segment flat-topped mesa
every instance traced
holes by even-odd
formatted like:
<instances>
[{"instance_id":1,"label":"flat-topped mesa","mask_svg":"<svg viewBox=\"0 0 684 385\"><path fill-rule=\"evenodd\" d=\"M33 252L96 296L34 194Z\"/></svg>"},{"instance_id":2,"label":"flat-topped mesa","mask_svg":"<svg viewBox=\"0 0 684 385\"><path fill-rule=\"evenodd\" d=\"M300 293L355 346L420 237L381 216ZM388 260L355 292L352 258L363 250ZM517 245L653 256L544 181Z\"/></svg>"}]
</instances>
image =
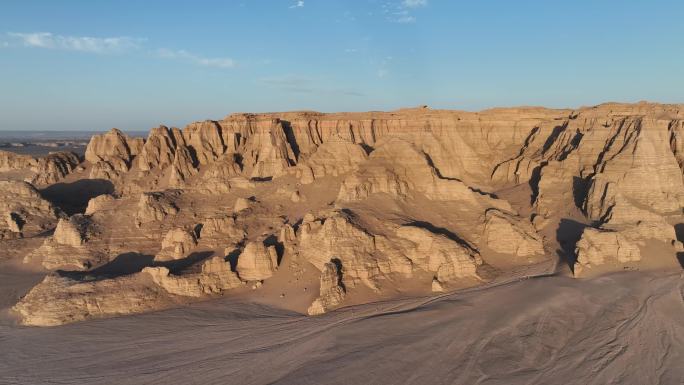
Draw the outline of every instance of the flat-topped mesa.
<instances>
[{"instance_id":1,"label":"flat-topped mesa","mask_svg":"<svg viewBox=\"0 0 684 385\"><path fill-rule=\"evenodd\" d=\"M123 165L134 163L133 168L146 171L153 167L162 170L171 169L145 190L172 187L191 188L194 184L192 178L204 178L201 169L233 153L242 175L248 178L266 179L284 175L288 169L319 153L309 166L320 164L319 169L325 173L325 157L318 151L321 144L342 141L362 146L368 154L390 138L398 138L409 142L425 155L440 177L459 180L482 191L530 182L549 162L563 160L573 152L580 156L579 169L571 174L586 173L595 163L601 150L581 141L583 135L597 136L605 125L629 115L631 110L670 123L682 116L677 106L604 104L600 106L575 110L554 110L534 107L485 110L477 113L416 108L387 112L345 113L324 114L311 111L255 114L232 114L219 121L205 121L192 123L182 130L161 127L153 129L146 141L128 138L117 130L93 138L86 155L87 160L100 162L90 174L94 177L114 178L127 168ZM214 179L205 189L213 187L228 191L229 182ZM311 179L311 171L303 166L299 172L305 183ZM681 146L673 127L672 140L664 141L675 147ZM608 138L602 138L594 143L603 143ZM109 146L96 144L110 142ZM139 160L133 161L139 151Z\"/></svg>"},{"instance_id":2,"label":"flat-topped mesa","mask_svg":"<svg viewBox=\"0 0 684 385\"><path fill-rule=\"evenodd\" d=\"M152 130L146 142L139 138L130 138L116 128L105 134L94 136L86 151L86 160L94 164L93 177L114 178L132 166L144 171L154 168L168 168L179 148L187 148L191 155L183 161L199 167L213 162L226 153L240 154L244 176L254 178L280 177L287 168L297 165L299 159L307 159L325 142L342 140L372 149L378 141L388 137L400 137L412 142L422 151L426 152L435 166L443 176L459 178L467 182L487 183L491 168L506 159L492 160L491 154L516 150L536 123L551 116L555 118L564 114L554 110L534 110L514 124L514 130L498 128L510 123L493 113L481 114L450 111L439 111L420 108L386 112L325 114L310 112L255 114L233 114L220 121L207 121L192 123L181 131L169 130L163 126ZM454 152L462 153L459 157L452 157ZM483 161L488 167L481 168ZM177 164L176 169L185 167ZM139 160L132 161L139 154Z\"/></svg>"},{"instance_id":3,"label":"flat-topped mesa","mask_svg":"<svg viewBox=\"0 0 684 385\"><path fill-rule=\"evenodd\" d=\"M297 112L230 115L221 120L190 123L185 129L156 127L145 140L132 138L117 130L92 137L83 166L92 179L108 179L106 195L90 198L85 214L61 215L35 188L23 182L0 185L0 194L8 203L0 205L0 234L14 242L31 242L20 237L42 236L43 245L22 256L38 259L47 269L70 269L69 275L48 277L16 306L26 324L50 324L164 308L177 301L185 302L243 287L239 294L272 303L289 300L302 313L319 314L349 303L387 298L393 295L423 295L517 277L532 271L570 273L565 264L555 264L561 257L571 262L578 277L628 268L641 269L677 265L676 253L684 252L680 230L684 223L684 105L607 104L573 110L526 107L467 112L411 108L388 112L339 113ZM49 172L76 186L104 182L78 180L83 176L69 156L59 155L50 160ZM39 167L34 158L3 158L0 152L0 164ZM247 281L256 289L266 279L263 290L246 290ZM307 289L320 285L320 291L313 295ZM74 270L84 270L82 280ZM122 277L111 272L121 268Z\"/></svg>"}]
</instances>

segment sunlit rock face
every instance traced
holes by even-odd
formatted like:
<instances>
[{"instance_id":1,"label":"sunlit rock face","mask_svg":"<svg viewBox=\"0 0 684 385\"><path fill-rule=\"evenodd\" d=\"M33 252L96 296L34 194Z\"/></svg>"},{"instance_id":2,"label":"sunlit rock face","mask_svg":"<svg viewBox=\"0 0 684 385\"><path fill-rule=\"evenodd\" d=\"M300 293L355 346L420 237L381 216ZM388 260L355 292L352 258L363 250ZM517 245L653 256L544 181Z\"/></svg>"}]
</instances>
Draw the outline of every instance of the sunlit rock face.
<instances>
[{"instance_id":1,"label":"sunlit rock face","mask_svg":"<svg viewBox=\"0 0 684 385\"><path fill-rule=\"evenodd\" d=\"M579 276L625 269L676 266L676 255L684 250L679 229L683 223L684 108L680 105L636 104L606 104L574 110L534 108L491 109L477 113L416 108L388 112L338 113L297 112L229 115L222 120L195 122L184 128L154 127L146 138L134 138L116 129L92 137L83 160L63 152L41 160L0 152L0 177L14 181L0 182L0 242L10 242L26 262L69 273L50 275L15 306L26 324L45 325L159 309L201 298L238 293L304 313L321 314L345 305L404 295L424 295L483 284L544 266L567 267ZM66 213L62 203L79 197L79 203ZM17 181L16 174L33 182Z\"/></svg>"}]
</instances>

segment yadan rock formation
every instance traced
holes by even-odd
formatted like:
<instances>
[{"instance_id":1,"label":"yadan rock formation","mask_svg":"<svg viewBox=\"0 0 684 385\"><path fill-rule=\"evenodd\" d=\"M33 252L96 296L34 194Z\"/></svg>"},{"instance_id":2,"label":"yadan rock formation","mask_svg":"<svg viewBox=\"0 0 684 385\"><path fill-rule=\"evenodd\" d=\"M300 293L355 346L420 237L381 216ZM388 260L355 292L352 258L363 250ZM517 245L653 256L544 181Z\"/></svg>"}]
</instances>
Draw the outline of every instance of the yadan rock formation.
<instances>
[{"instance_id":1,"label":"yadan rock formation","mask_svg":"<svg viewBox=\"0 0 684 385\"><path fill-rule=\"evenodd\" d=\"M13 307L24 325L54 325L91 318L136 313L224 295L264 301L304 313L321 314L338 307L394 296L425 295L545 272L586 276L626 269L680 268L684 219L684 105L636 104L606 104L574 110L534 108L493 109L476 113L415 108L391 112L335 113L298 112L230 115L222 120L193 123L182 129L157 126L144 139L131 137L116 129L92 137L83 160L66 152L39 159L0 152L0 222L0 242L13 245L26 261L46 268L48 275Z\"/></svg>"}]
</instances>

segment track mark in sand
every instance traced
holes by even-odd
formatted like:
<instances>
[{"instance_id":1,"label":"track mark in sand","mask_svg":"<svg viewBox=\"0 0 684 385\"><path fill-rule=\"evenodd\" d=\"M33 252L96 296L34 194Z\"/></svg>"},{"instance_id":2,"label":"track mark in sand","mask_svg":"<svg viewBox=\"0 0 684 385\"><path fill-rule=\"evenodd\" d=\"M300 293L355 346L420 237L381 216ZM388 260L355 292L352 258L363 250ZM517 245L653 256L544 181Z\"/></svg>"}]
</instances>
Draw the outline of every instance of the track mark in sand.
<instances>
[{"instance_id":1,"label":"track mark in sand","mask_svg":"<svg viewBox=\"0 0 684 385\"><path fill-rule=\"evenodd\" d=\"M684 339L684 322L678 317L682 310L682 283L677 275L650 281L628 273L607 279L578 281L561 278L544 278L525 283L441 295L437 298L423 298L391 301L348 308L312 318L273 311L269 317L269 309L230 304L225 311L211 312L205 308L177 310L137 317L106 320L54 329L60 333L50 334L48 329L0 329L2 345L10 350L0 351L3 375L16 383L74 383L136 383L165 383L248 384L381 383L454 383L491 385L506 384L546 384L557 378L568 384L644 383L681 383ZM413 359L427 364L411 366Z\"/></svg>"}]
</instances>

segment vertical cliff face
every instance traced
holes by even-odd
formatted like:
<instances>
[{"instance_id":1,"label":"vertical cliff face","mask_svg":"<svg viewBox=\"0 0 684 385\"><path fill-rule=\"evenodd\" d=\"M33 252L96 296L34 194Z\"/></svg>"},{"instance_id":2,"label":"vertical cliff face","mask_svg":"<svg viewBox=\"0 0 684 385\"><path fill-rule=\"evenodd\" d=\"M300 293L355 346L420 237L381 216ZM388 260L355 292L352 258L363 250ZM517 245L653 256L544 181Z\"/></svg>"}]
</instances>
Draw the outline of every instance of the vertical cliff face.
<instances>
[{"instance_id":1,"label":"vertical cliff face","mask_svg":"<svg viewBox=\"0 0 684 385\"><path fill-rule=\"evenodd\" d=\"M383 112L322 114L314 112L251 114L232 114L222 120L193 123L182 130L154 129L143 145L117 131L94 137L86 155L97 175L113 179L120 186L137 179L134 190L148 191L166 188L193 188L226 192L239 184L239 177L260 181L294 175L303 186L325 177L340 178L341 185L337 196L338 202L361 202L377 194L387 194L402 201L417 192L434 201L459 201L469 206L527 212L539 232L556 225L570 214L576 220L598 228L624 229L637 226L647 213L653 214L648 221L663 228L669 226L684 204L682 169L684 154L682 113L679 106L640 103L635 105L609 104L575 110L552 110L540 108L493 109L478 113L433 110L422 108ZM496 199L494 192L511 190L529 194L529 207L520 207L520 198L513 207L504 199ZM150 179L145 172L155 168L161 176ZM126 173L134 158L138 158L131 172Z\"/></svg>"},{"instance_id":2,"label":"vertical cliff face","mask_svg":"<svg viewBox=\"0 0 684 385\"><path fill-rule=\"evenodd\" d=\"M684 204L684 186L682 182L682 172L668 142L668 122L647 118L625 118L619 125L601 154L595 167L595 172L591 179L591 185L586 204L587 215L594 220L600 220L609 214L609 210L622 200L627 200L636 207L646 206L658 214L667 214L680 211Z\"/></svg>"},{"instance_id":3,"label":"vertical cliff face","mask_svg":"<svg viewBox=\"0 0 684 385\"><path fill-rule=\"evenodd\" d=\"M132 140L117 130L93 138L86 153L86 160L92 163L107 162L116 170L123 170L133 161L132 147L140 147L137 168L147 171L153 167L163 169L169 166L177 148L186 146L195 165L209 165L225 154L235 154L239 159L245 175L254 178L280 177L288 169L310 158L322 144L329 142L343 142L360 145L369 152L392 137L411 143L425 155L431 165L441 177L458 179L473 185L489 186L512 182L523 183L532 170L520 174L516 164L530 139L537 136L547 139L554 129L546 120L554 122L570 113L565 111L540 110L490 111L479 114L419 109L408 109L390 113L332 114L305 113L261 114L233 114L218 122L208 121L191 124L181 131L181 141L164 127L152 130L143 145L133 145Z\"/></svg>"},{"instance_id":4,"label":"vertical cliff face","mask_svg":"<svg viewBox=\"0 0 684 385\"><path fill-rule=\"evenodd\" d=\"M481 284L492 280L559 271L585 275L628 268L673 267L684 250L681 240L684 200L684 107L642 103L633 105L609 104L572 110L533 108L492 109L477 113L416 108L391 112L335 113L298 112L230 115L221 120L192 123L183 129L162 127L152 129L146 139L132 138L117 130L93 137L87 149L82 174L69 174L74 162L66 157L52 162L55 174L62 172L75 184L84 174L113 186L110 198L93 200L86 215L74 218L86 224L87 242L62 242L50 236L36 253L46 267L73 266L80 270L107 271L118 257L138 255L126 275L136 289L149 296L140 304L142 310L166 306L167 295L198 297L237 290L248 281L265 296L297 292L294 302L306 305L296 310L318 314L338 306L407 293L423 294ZM101 294L109 288L126 291L126 285L100 280L85 283L65 277L43 281L39 296L30 296L26 301L49 300L52 289L57 297L89 290L113 306L105 314L117 311L115 298ZM12 213L5 215L9 234L21 226ZM29 323L39 305L19 305ZM79 308L63 310L66 323ZM0 158L0 165L21 161ZM145 267L148 274L129 276Z\"/></svg>"}]
</instances>

